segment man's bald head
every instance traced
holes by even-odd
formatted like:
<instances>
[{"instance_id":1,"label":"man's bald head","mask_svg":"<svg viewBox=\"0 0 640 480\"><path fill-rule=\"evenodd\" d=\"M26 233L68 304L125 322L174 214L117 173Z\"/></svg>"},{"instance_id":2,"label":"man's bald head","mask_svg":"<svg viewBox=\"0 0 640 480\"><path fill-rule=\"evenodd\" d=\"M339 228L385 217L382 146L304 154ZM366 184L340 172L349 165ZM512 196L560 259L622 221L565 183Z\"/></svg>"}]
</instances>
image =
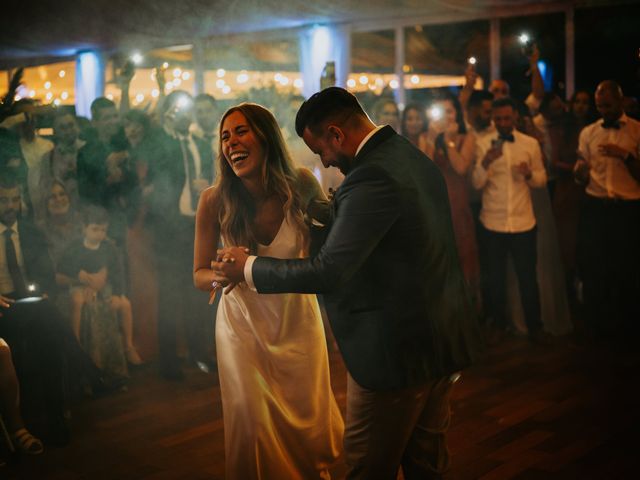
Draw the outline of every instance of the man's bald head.
<instances>
[{"instance_id":1,"label":"man's bald head","mask_svg":"<svg viewBox=\"0 0 640 480\"><path fill-rule=\"evenodd\" d=\"M618 83L612 80L605 80L600 83L597 87L595 95L600 95L609 94L613 96L613 97L617 99L622 100L624 96L622 89Z\"/></svg>"},{"instance_id":2,"label":"man's bald head","mask_svg":"<svg viewBox=\"0 0 640 480\"><path fill-rule=\"evenodd\" d=\"M489 92L493 93L494 99L498 99L503 98L510 96L510 89L509 84L505 81L501 79L496 79L491 82L489 88Z\"/></svg>"},{"instance_id":3,"label":"man's bald head","mask_svg":"<svg viewBox=\"0 0 640 480\"><path fill-rule=\"evenodd\" d=\"M623 93L619 84L612 80L607 80L600 83L597 88L595 94L595 98L596 108L606 122L612 122L617 120L623 115Z\"/></svg>"}]
</instances>

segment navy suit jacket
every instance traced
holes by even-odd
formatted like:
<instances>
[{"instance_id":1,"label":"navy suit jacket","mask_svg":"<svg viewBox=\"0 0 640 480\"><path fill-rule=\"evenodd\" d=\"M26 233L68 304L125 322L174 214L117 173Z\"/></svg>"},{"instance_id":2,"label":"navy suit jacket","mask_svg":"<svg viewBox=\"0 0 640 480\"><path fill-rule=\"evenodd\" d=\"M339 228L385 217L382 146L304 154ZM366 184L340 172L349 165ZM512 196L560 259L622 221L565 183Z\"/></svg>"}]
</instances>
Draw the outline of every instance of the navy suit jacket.
<instances>
[{"instance_id":1,"label":"navy suit jacket","mask_svg":"<svg viewBox=\"0 0 640 480\"><path fill-rule=\"evenodd\" d=\"M422 384L457 371L469 365L479 349L480 337L475 313L467 293L456 248L446 185L439 168L408 141L395 133L391 127L385 127L376 133L365 145L353 161L352 167L335 195L332 207L333 219L324 245L313 258L286 260L258 257L252 266L252 276L259 293L295 292L324 294L324 302L333 331L350 374L359 385L372 390L396 389Z\"/></svg>"}]
</instances>

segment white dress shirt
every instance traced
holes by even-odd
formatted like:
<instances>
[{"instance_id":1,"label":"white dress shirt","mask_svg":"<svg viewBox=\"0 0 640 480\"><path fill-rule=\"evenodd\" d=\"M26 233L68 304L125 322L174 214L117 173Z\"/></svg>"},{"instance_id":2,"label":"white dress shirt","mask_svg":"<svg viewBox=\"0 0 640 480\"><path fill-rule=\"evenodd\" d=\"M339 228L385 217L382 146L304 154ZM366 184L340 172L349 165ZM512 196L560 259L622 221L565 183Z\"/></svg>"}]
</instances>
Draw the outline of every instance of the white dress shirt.
<instances>
[{"instance_id":1,"label":"white dress shirt","mask_svg":"<svg viewBox=\"0 0 640 480\"><path fill-rule=\"evenodd\" d=\"M8 267L6 255L5 237L4 235L6 230L10 228L15 232L11 237L14 244L18 264L22 272L24 278L26 278L24 266L24 262L19 240L18 222L14 222L14 224L9 227L0 222L0 294L5 294L13 292L15 289Z\"/></svg>"},{"instance_id":2,"label":"white dress shirt","mask_svg":"<svg viewBox=\"0 0 640 480\"><path fill-rule=\"evenodd\" d=\"M177 134L176 137L180 143L183 158L183 162L185 173L185 181L179 201L179 207L182 215L193 217L196 213L192 206L192 192L191 183L194 179L201 178L201 161L200 154L191 134L185 136ZM186 154L188 152L182 151L185 147L189 149L194 162L195 178L190 178Z\"/></svg>"},{"instance_id":3,"label":"white dress shirt","mask_svg":"<svg viewBox=\"0 0 640 480\"><path fill-rule=\"evenodd\" d=\"M472 183L475 188L482 191L482 207L480 215L480 222L490 231L506 233L517 233L531 230L536 224L531 200L530 187L537 188L545 187L547 178L538 141L531 137L513 130L514 142L503 142L502 155L489 165L488 170L483 167L482 162L493 141L497 140L497 135L492 137L485 137L477 141L477 161L472 173ZM527 163L531 170L531 178L527 181L523 175L516 171L518 165L523 162Z\"/></svg>"},{"instance_id":4,"label":"white dress shirt","mask_svg":"<svg viewBox=\"0 0 640 480\"><path fill-rule=\"evenodd\" d=\"M42 167L42 160L43 156L49 154L54 147L53 142L36 135L33 141L29 142L20 138L20 144L22 153L28 168L27 183L29 196L33 205L42 202L40 189L41 185Z\"/></svg>"},{"instance_id":5,"label":"white dress shirt","mask_svg":"<svg viewBox=\"0 0 640 480\"><path fill-rule=\"evenodd\" d=\"M640 184L632 177L622 159L606 156L599 152L599 146L606 144L614 144L629 152L636 158L640 157L640 122L630 118L623 114L619 120L620 129L608 128L606 129L602 127L603 120L601 119L586 127L582 131L579 138L578 156L586 161L590 167L590 176L586 191L588 195L600 198L613 198L629 200L640 200Z\"/></svg>"}]
</instances>

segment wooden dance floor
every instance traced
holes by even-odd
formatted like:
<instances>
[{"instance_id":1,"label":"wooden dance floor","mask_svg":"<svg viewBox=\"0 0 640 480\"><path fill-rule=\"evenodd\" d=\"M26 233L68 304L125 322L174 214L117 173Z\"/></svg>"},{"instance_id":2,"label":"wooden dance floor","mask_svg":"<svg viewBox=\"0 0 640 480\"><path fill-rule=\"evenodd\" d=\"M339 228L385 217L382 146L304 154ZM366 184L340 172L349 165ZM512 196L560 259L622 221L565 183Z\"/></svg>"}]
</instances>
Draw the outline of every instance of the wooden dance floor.
<instances>
[{"instance_id":1,"label":"wooden dance floor","mask_svg":"<svg viewBox=\"0 0 640 480\"><path fill-rule=\"evenodd\" d=\"M638 479L640 414L638 389L640 353L608 346L591 347L577 346L564 339L549 347L532 346L524 339L509 339L498 347L491 348L483 360L465 373L454 394L453 419L449 439L454 468L447 478L458 480L472 479L495 480L518 479ZM183 383L173 383L161 380L153 367L134 373L128 391L95 400L86 400L73 408L71 445L63 448L50 448L40 457L21 457L16 463L0 469L0 478L77 480L100 479L191 480L224 478L223 425L217 377L191 369ZM334 389L341 408L345 405L345 369L338 354L332 353L331 360ZM333 478L343 478L345 467L343 461L332 470Z\"/></svg>"}]
</instances>

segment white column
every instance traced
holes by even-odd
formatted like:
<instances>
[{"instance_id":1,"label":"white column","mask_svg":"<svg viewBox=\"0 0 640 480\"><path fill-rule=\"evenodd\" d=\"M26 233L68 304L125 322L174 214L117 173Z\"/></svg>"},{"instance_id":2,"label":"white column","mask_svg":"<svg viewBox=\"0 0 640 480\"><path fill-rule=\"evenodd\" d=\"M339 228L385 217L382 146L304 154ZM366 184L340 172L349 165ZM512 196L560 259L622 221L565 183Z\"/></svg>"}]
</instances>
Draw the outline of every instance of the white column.
<instances>
[{"instance_id":1,"label":"white column","mask_svg":"<svg viewBox=\"0 0 640 480\"><path fill-rule=\"evenodd\" d=\"M574 12L574 7L570 5L565 12L565 93L567 99L571 97L575 90L575 35Z\"/></svg>"},{"instance_id":2,"label":"white column","mask_svg":"<svg viewBox=\"0 0 640 480\"><path fill-rule=\"evenodd\" d=\"M76 57L75 94L76 114L83 117L91 118L90 106L93 101L104 94L105 74L105 68L102 56L99 52L93 51L86 51L84 52L79 52Z\"/></svg>"},{"instance_id":3,"label":"white column","mask_svg":"<svg viewBox=\"0 0 640 480\"><path fill-rule=\"evenodd\" d=\"M350 70L351 56L350 26L317 26L301 31L299 36L300 68L303 81L303 96L308 98L320 89L320 77L326 61L334 61L336 69L336 82L338 86L344 87Z\"/></svg>"},{"instance_id":4,"label":"white column","mask_svg":"<svg viewBox=\"0 0 640 480\"><path fill-rule=\"evenodd\" d=\"M194 96L206 92L205 79L205 75L204 42L200 39L194 41L192 49L192 58L194 73L194 90L193 92Z\"/></svg>"},{"instance_id":5,"label":"white column","mask_svg":"<svg viewBox=\"0 0 640 480\"><path fill-rule=\"evenodd\" d=\"M490 80L492 81L501 78L501 49L500 26L500 18L492 18L490 21L490 36L489 40L490 50Z\"/></svg>"},{"instance_id":6,"label":"white column","mask_svg":"<svg viewBox=\"0 0 640 480\"><path fill-rule=\"evenodd\" d=\"M406 105L406 94L404 86L404 76L405 54L405 29L402 25L395 28L395 39L394 43L395 47L395 65L394 69L398 82L398 87L394 93L396 103L404 109Z\"/></svg>"}]
</instances>

